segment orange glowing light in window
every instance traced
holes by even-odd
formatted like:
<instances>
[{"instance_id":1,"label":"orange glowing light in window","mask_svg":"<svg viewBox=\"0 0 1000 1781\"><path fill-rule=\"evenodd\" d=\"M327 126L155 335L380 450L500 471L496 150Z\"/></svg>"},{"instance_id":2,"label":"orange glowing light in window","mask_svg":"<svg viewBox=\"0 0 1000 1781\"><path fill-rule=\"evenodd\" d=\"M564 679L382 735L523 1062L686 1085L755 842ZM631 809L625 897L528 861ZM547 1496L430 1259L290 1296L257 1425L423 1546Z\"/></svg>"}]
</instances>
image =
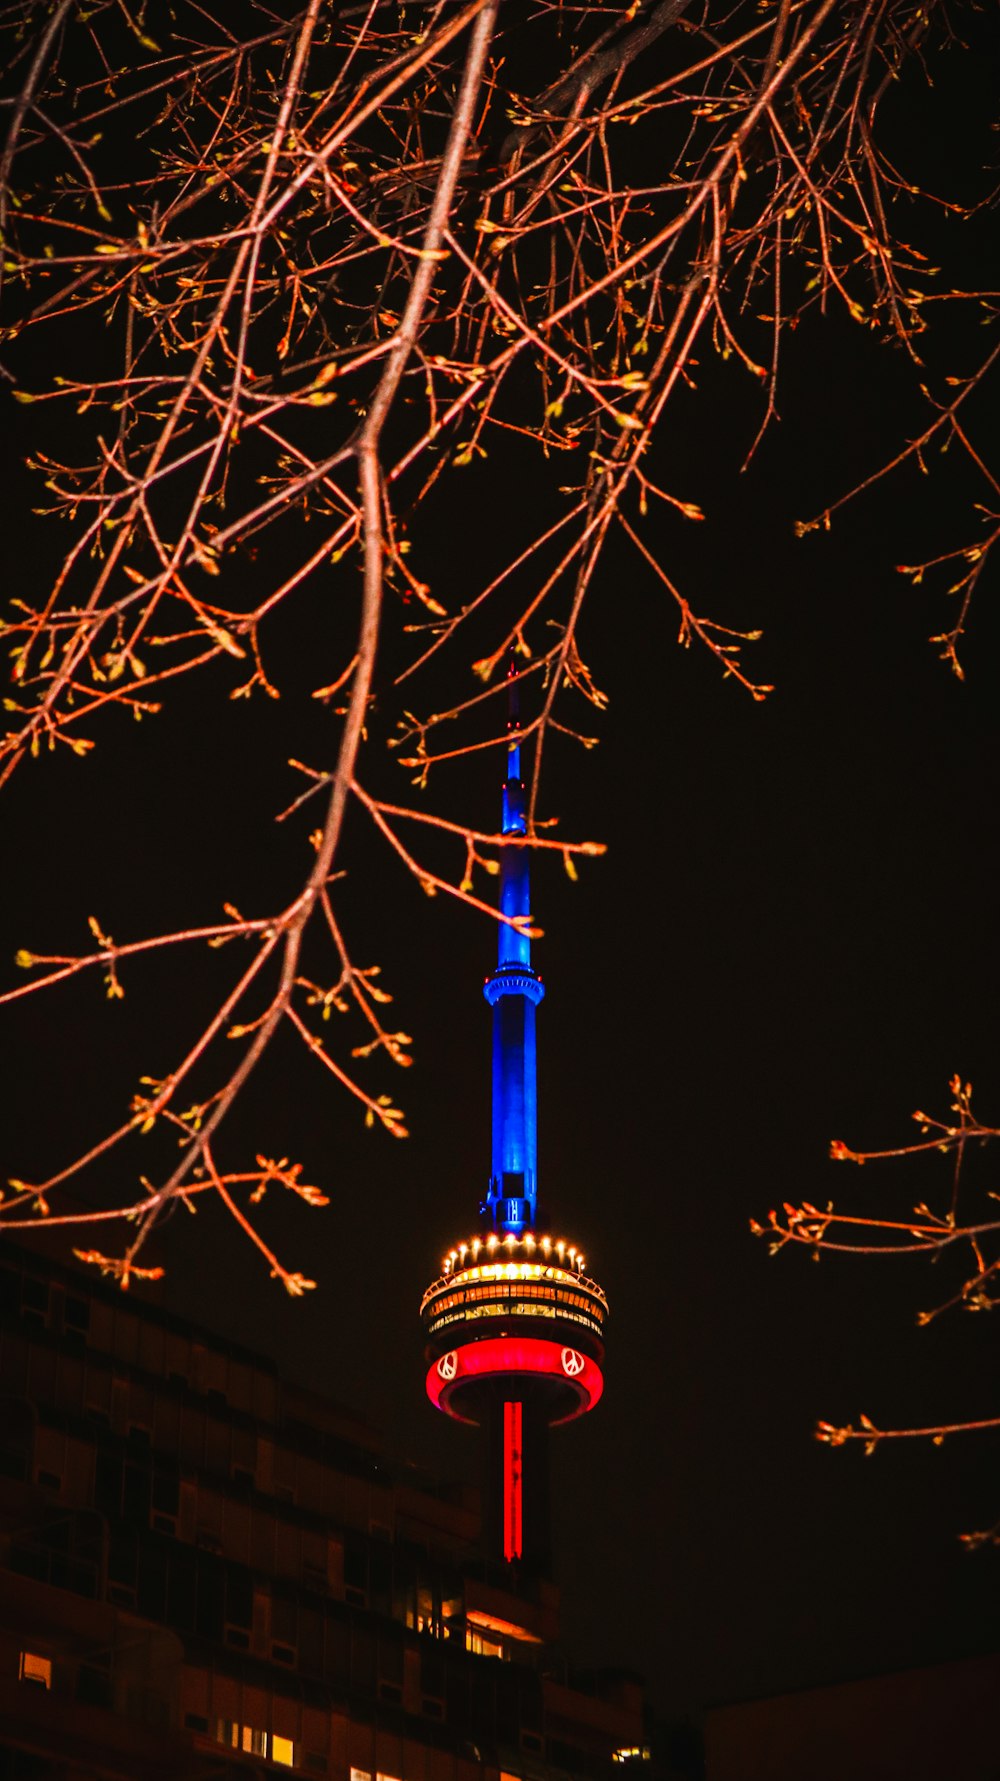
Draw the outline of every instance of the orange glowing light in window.
<instances>
[{"instance_id":1,"label":"orange glowing light in window","mask_svg":"<svg viewBox=\"0 0 1000 1781\"><path fill-rule=\"evenodd\" d=\"M19 1663L19 1680L47 1689L51 1688L52 1671L51 1660L41 1655L27 1651L21 1651Z\"/></svg>"}]
</instances>

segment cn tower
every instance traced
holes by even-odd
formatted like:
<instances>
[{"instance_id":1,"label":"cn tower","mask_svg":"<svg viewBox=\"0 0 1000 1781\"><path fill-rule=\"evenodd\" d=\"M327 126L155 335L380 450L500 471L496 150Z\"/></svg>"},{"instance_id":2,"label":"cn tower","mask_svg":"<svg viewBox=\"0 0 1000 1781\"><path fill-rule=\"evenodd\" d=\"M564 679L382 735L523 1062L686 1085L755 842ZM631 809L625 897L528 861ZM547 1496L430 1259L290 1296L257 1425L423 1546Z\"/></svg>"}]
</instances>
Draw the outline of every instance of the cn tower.
<instances>
[{"instance_id":1,"label":"cn tower","mask_svg":"<svg viewBox=\"0 0 1000 1781\"><path fill-rule=\"evenodd\" d=\"M528 925L530 894L525 788L521 776L516 677L512 662L508 682L507 772L503 786L498 961L483 990L492 1011L492 1167L486 1197L479 1199L477 1228L452 1247L420 1304L428 1367L425 1386L433 1404L456 1420L482 1426L486 1442L485 1535L490 1559L544 1574L550 1567L547 1442L549 1426L570 1421L593 1408L601 1396L607 1302L601 1287L584 1273L585 1260L577 1245L550 1224L538 1201L536 1054L536 1013L546 991L532 964Z\"/></svg>"}]
</instances>

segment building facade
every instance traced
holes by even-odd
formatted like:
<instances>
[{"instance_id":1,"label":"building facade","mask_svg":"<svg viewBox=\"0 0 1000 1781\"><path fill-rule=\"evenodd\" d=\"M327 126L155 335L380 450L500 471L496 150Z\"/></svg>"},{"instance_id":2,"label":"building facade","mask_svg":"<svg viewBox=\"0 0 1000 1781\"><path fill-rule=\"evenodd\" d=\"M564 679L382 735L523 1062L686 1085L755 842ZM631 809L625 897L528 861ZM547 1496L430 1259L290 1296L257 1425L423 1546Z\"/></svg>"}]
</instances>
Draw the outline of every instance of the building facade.
<instances>
[{"instance_id":1,"label":"building facade","mask_svg":"<svg viewBox=\"0 0 1000 1781\"><path fill-rule=\"evenodd\" d=\"M289 1770L339 1781L596 1781L642 1761L647 1739L640 1684L628 1676L570 1677L558 1654L558 1591L552 1582L484 1557L477 1493L445 1488L390 1458L371 1429L345 1409L281 1381L271 1363L78 1272L8 1242L0 1253L0 1778L4 1781L91 1781L91 1777L194 1777Z\"/></svg>"}]
</instances>

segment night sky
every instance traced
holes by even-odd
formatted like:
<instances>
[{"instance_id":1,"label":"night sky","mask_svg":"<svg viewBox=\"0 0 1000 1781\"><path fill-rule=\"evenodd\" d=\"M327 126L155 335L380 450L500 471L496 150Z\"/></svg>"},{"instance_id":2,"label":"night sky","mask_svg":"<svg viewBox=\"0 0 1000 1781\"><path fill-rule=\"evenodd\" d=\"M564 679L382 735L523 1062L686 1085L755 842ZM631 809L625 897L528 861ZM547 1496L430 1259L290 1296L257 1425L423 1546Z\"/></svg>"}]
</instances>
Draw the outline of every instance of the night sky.
<instances>
[{"instance_id":1,"label":"night sky","mask_svg":"<svg viewBox=\"0 0 1000 1781\"><path fill-rule=\"evenodd\" d=\"M579 1662L637 1668L663 1713L983 1650L992 1643L998 1554L966 1555L956 1536L1000 1515L995 1443L986 1437L832 1452L812 1440L816 1419L905 1424L990 1414L996 1407L992 1328L960 1313L918 1330L915 1313L945 1297L945 1270L922 1263L769 1255L748 1224L786 1199L901 1210L946 1191L946 1160L854 1170L826 1159L832 1137L866 1149L907 1141L914 1107L944 1114L953 1071L975 1083L981 1115L1000 1124L996 889L1000 628L989 584L973 606L961 685L926 640L951 619L941 582L915 587L894 569L970 534L972 488L949 458L864 496L823 535L792 532L917 426L920 413L904 363L847 320L811 317L790 340L779 426L741 477L760 393L745 372L707 360L658 450L670 487L707 509L703 527L667 518L655 542L699 611L765 633L751 648L753 672L778 690L758 706L699 649L677 650L675 614L626 544L608 554L583 631L583 652L611 701L595 752L557 746L544 799L564 835L609 842L572 885L556 862L536 866L537 963L549 990L539 1016L541 1186L556 1225L584 1249L611 1302L606 1397L597 1413L554 1437L552 1489L567 1649ZM472 1231L489 1164L489 1012L479 990L496 948L492 926L446 897L428 901L352 816L340 906L359 961L381 964L397 1024L416 1037L416 1066L404 1076L374 1065L364 1080L399 1095L413 1135L404 1145L372 1131L290 1034L280 1037L225 1131L223 1161L289 1154L332 1198L327 1210L269 1204L261 1226L319 1289L291 1302L218 1210L174 1214L158 1243L168 1278L145 1295L273 1357L285 1372L370 1417L396 1453L445 1474L475 1476L475 1442L426 1404L417 1305L447 1246ZM216 917L225 899L252 915L279 906L305 871L308 818L276 829L270 818L301 789L286 757L329 762L334 722L307 694L337 663L318 603L305 636L275 638L283 702L231 703L226 670L140 727L112 717L91 757L27 763L5 793L4 949L83 950L90 913L118 940ZM235 968L228 950L179 954L124 971L125 1002L109 1003L94 975L5 1014L5 1173L35 1180L122 1117L140 1074L164 1074ZM492 551L537 522L544 496L497 455L464 473L463 506L430 510L414 545L441 599L458 600L488 578ZM5 448L13 506L3 542L9 591L43 575L56 546L23 511L37 495L21 466L45 418L7 405ZM502 763L480 755L442 782L439 807L494 827ZM406 778L381 748L394 715L389 645L365 765L371 783L398 797ZM937 373L970 371L984 343L978 313L946 340ZM439 671L441 698L472 687L467 646ZM94 1200L131 1190L139 1158L92 1182ZM964 273L962 224L939 223Z\"/></svg>"}]
</instances>

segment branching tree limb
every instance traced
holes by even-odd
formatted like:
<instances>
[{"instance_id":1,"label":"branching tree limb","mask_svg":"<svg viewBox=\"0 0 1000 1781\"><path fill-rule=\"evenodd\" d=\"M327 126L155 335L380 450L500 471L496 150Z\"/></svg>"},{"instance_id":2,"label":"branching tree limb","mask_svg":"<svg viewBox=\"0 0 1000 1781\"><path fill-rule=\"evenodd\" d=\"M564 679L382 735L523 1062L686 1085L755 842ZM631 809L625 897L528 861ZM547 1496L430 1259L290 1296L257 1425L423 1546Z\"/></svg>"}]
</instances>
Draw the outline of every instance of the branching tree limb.
<instances>
[{"instance_id":1,"label":"branching tree limb","mask_svg":"<svg viewBox=\"0 0 1000 1781\"><path fill-rule=\"evenodd\" d=\"M771 1210L765 1222L752 1221L751 1230L768 1241L772 1255L790 1246L805 1247L816 1260L825 1253L887 1259L918 1255L933 1259L954 1253L961 1275L935 1306L917 1313L917 1324L926 1327L948 1310L990 1311L1000 1304L1000 1215L994 1217L989 1203L1000 1199L995 1191L986 1189L984 1205L978 1197L973 1214L964 1207L968 1152L1000 1138L1000 1128L983 1124L972 1110L972 1085L955 1076L951 1081L950 1117L942 1121L919 1110L912 1115L922 1131L920 1141L879 1151L857 1151L838 1140L831 1143L831 1158L860 1165L941 1153L952 1161L947 1205L936 1211L923 1201L912 1208L912 1218L881 1218L866 1212L841 1212L830 1202L823 1210L806 1201ZM923 1439L940 1446L948 1436L1000 1429L1000 1415L913 1427L881 1427L863 1413L856 1424L817 1423L816 1438L834 1447L860 1442L869 1456L886 1440ZM996 1529L961 1536L970 1547L1000 1540L1000 1523Z\"/></svg>"},{"instance_id":2,"label":"branching tree limb","mask_svg":"<svg viewBox=\"0 0 1000 1781\"><path fill-rule=\"evenodd\" d=\"M956 671L970 604L1000 532L996 478L980 437L980 409L997 361L989 347L951 379L921 363L930 323L989 295L939 288L909 229L936 207L889 149L895 91L919 94L924 58L953 41L943 2L784 0L774 7L681 0L578 11L549 0L529 17L484 1L337 8L311 0L287 18L257 4L228 8L9 0L0 10L9 79L2 105L3 373L42 426L33 462L65 546L51 582L6 615L11 671L0 783L46 752L87 753L124 718L148 720L198 677L238 700L284 697L278 643L292 635L338 737L324 760L294 764L307 781L285 819L325 802L300 877L277 908L115 941L93 922L95 945L73 956L21 946L17 963L32 976L0 997L12 1006L97 968L114 998L146 959L169 948L234 947L244 955L218 1005L162 1080L140 1082L127 1118L43 1182L15 1187L0 1226L67 1217L50 1198L155 1127L180 1140L179 1158L96 1218L129 1222L124 1254L98 1259L127 1286L148 1235L168 1208L211 1191L245 1229L254 1171L223 1163L222 1125L277 1031L293 1033L382 1130L405 1131L393 1097L367 1088L357 1062L373 1053L405 1066L410 1040L384 1024L376 969L355 963L338 900L346 813L353 804L422 886L489 912L480 877L496 869L497 836L386 794L362 743L378 696L400 764L419 788L440 784L448 764L503 738L497 666L514 646L535 750L528 845L558 850L569 873L600 844L552 837L538 818L549 737L592 741L585 724L607 702L582 650L581 621L610 543L622 541L677 615L679 635L757 701L772 689L752 668L753 614L700 611L671 560L668 529L702 521L703 505L659 466L658 443L708 349L745 366L766 396L758 440L776 420L787 336L806 315L840 309L906 357L927 424L802 530L828 527L842 503L949 440L979 495L978 530L907 574L960 566L958 620L935 639ZM468 468L493 452L538 500L499 522L488 569L450 609L430 584L428 541L464 503ZM365 1042L338 1050L314 1025L335 1013L357 1017ZM318 598L331 618L321 641L302 616ZM267 1255L272 1272L293 1292L307 1284ZM235 1067L223 1061L227 1038L243 1047Z\"/></svg>"}]
</instances>

